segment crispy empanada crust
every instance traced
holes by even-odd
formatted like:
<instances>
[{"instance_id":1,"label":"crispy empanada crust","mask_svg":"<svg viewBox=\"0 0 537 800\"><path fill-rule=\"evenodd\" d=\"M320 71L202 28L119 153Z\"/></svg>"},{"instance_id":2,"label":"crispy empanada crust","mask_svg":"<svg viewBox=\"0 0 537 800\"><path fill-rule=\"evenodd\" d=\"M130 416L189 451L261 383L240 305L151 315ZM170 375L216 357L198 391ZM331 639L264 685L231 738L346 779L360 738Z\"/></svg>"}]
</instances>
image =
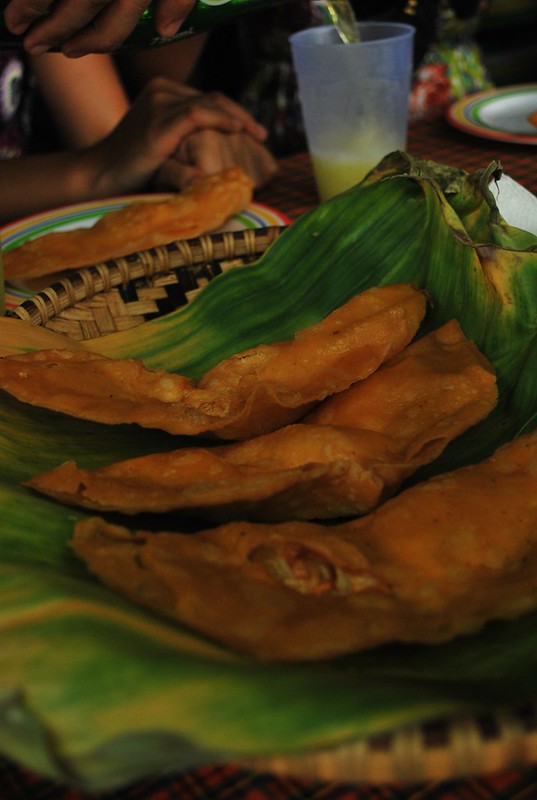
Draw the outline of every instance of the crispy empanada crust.
<instances>
[{"instance_id":1,"label":"crispy empanada crust","mask_svg":"<svg viewBox=\"0 0 537 800\"><path fill-rule=\"evenodd\" d=\"M356 427L387 434L405 445L407 458L419 460L424 463L437 457L447 444L466 429L487 416L497 402L497 391L494 367L471 340L467 339L457 321L451 320L436 330L418 339L387 362L365 380L357 382L344 392L329 397L304 418L304 422L309 423Z\"/></svg>"},{"instance_id":2,"label":"crispy empanada crust","mask_svg":"<svg viewBox=\"0 0 537 800\"><path fill-rule=\"evenodd\" d=\"M71 461L29 480L26 485L61 502L101 511L118 511L129 514L182 510L215 521L242 518L258 520L319 519L348 516L362 513L378 504L386 483L393 484L410 471L388 437L372 432L297 423L267 435L238 444L211 448L193 448L149 455L121 462L93 471L82 470Z\"/></svg>"},{"instance_id":3,"label":"crispy empanada crust","mask_svg":"<svg viewBox=\"0 0 537 800\"><path fill-rule=\"evenodd\" d=\"M55 231L25 242L18 247L3 254L5 279L10 280L35 278L60 271L94 264L182 239L192 238L219 228L229 217L245 208L252 198L253 182L241 168L235 167L214 175L199 178L180 192L162 200L135 201L102 217L90 228L79 228L67 231Z\"/></svg>"},{"instance_id":4,"label":"crispy empanada crust","mask_svg":"<svg viewBox=\"0 0 537 800\"><path fill-rule=\"evenodd\" d=\"M207 372L197 384L185 377L162 370L147 370L142 361L112 359L87 351L54 350L12 355L0 359L0 387L20 400L77 417L110 424L137 423L146 427L159 428L174 434L192 435L210 432L222 438L244 439L274 430L299 418L331 393L344 390L355 381L364 378L408 344L415 334L426 311L426 294L411 284L394 284L360 293L318 323L299 332L294 339L253 348L226 359Z\"/></svg>"},{"instance_id":5,"label":"crispy empanada crust","mask_svg":"<svg viewBox=\"0 0 537 800\"><path fill-rule=\"evenodd\" d=\"M31 479L27 485L62 502L102 511L118 511L129 514L185 510L212 520L244 519L278 521L288 519L326 519L366 513L397 489L401 482L420 466L436 457L452 439L489 414L497 400L495 376L490 364L464 336L457 322L452 322L412 344L372 375L323 403L302 424L296 423L265 435L231 445L191 448L142 456L88 472L70 461Z\"/></svg>"},{"instance_id":6,"label":"crispy empanada crust","mask_svg":"<svg viewBox=\"0 0 537 800\"><path fill-rule=\"evenodd\" d=\"M236 522L195 534L134 532L93 516L76 524L71 546L103 582L134 601L252 657L271 660L305 660L329 658L396 641L434 643L479 630L488 620L513 618L537 606L537 432L504 445L489 459L425 481L399 494L367 516L334 527L308 522L287 522L276 525Z\"/></svg>"}]
</instances>

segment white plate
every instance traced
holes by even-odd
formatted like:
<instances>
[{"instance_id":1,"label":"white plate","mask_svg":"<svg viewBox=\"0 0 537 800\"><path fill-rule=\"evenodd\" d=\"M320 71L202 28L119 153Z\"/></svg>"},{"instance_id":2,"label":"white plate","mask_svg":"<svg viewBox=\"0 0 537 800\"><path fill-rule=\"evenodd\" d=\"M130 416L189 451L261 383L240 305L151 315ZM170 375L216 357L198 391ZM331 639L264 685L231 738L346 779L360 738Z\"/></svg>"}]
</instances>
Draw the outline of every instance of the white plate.
<instances>
[{"instance_id":1,"label":"white plate","mask_svg":"<svg viewBox=\"0 0 537 800\"><path fill-rule=\"evenodd\" d=\"M476 136L504 142L537 145L537 127L529 122L528 116L537 110L537 84L522 84L498 89L487 90L466 96L452 104L447 111L447 119L454 127Z\"/></svg>"}]
</instances>

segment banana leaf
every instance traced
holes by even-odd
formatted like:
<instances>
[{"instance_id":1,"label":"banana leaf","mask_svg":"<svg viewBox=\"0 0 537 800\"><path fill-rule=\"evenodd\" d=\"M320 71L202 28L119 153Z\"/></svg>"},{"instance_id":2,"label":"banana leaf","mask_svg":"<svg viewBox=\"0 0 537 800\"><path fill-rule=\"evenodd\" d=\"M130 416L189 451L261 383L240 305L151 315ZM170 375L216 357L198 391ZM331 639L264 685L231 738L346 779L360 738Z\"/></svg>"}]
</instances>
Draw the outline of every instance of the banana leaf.
<instances>
[{"instance_id":1,"label":"banana leaf","mask_svg":"<svg viewBox=\"0 0 537 800\"><path fill-rule=\"evenodd\" d=\"M109 789L152 774L188 768L203 762L280 753L300 753L447 715L537 699L537 614L528 614L513 622L490 624L478 634L435 647L396 645L321 663L274 665L253 662L123 600L91 578L68 547L74 523L85 514L32 494L21 483L32 475L71 457L84 467L96 467L120 458L181 446L181 440L163 433L124 426L101 426L30 407L3 395L0 399L0 750L37 771L88 790ZM370 285L411 280L430 291L432 300L423 331L454 317L494 363L498 373L500 403L491 417L463 436L419 477L485 457L500 443L537 423L537 351L535 340L537 321L537 238L505 224L499 215L489 186L502 172L497 162L471 175L397 153L390 155L357 186L308 213L290 227L254 265L229 271L212 282L187 308L127 333L104 337L90 346L115 357L142 357L146 363L196 377L225 356L256 344L287 338ZM131 525L183 528L184 522L176 518L138 519Z\"/></svg>"}]
</instances>

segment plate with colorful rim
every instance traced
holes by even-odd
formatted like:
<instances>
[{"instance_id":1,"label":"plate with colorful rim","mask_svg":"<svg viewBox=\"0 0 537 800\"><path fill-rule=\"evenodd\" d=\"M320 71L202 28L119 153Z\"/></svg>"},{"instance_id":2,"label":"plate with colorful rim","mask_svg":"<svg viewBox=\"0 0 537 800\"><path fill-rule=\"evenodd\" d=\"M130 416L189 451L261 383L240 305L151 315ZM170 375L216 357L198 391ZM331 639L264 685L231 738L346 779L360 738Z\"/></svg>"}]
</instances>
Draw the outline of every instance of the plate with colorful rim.
<instances>
[{"instance_id":1,"label":"plate with colorful rim","mask_svg":"<svg viewBox=\"0 0 537 800\"><path fill-rule=\"evenodd\" d=\"M19 219L0 228L0 237L3 251L8 251L18 247L26 241L54 231L63 231L92 226L103 216L132 202L142 200L153 201L165 198L167 194L138 194L70 205L38 213ZM240 230L289 224L289 220L284 214L263 204L252 202L228 221L222 230ZM35 293L41 287L7 284L5 300L6 309L13 308ZM46 277L46 286L50 281L50 276Z\"/></svg>"},{"instance_id":2,"label":"plate with colorful rim","mask_svg":"<svg viewBox=\"0 0 537 800\"><path fill-rule=\"evenodd\" d=\"M455 102L448 108L446 116L449 123L456 128L476 136L493 140L518 144L537 145L537 125L529 120L530 115L537 115L537 83L532 84L523 84L482 91L465 97Z\"/></svg>"}]
</instances>

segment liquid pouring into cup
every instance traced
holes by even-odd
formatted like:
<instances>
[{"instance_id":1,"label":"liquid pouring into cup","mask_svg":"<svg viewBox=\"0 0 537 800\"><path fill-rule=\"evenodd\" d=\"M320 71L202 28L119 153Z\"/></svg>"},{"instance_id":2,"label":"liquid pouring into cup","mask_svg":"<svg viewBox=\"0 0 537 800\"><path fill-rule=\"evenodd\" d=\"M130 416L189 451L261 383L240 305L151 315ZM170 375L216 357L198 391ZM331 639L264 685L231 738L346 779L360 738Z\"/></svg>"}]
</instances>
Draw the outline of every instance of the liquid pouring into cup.
<instances>
[{"instance_id":1,"label":"liquid pouring into cup","mask_svg":"<svg viewBox=\"0 0 537 800\"><path fill-rule=\"evenodd\" d=\"M321 0L319 6L322 14L326 21L334 25L342 41L347 44L360 41L360 33L358 23L353 8L348 0Z\"/></svg>"}]
</instances>

